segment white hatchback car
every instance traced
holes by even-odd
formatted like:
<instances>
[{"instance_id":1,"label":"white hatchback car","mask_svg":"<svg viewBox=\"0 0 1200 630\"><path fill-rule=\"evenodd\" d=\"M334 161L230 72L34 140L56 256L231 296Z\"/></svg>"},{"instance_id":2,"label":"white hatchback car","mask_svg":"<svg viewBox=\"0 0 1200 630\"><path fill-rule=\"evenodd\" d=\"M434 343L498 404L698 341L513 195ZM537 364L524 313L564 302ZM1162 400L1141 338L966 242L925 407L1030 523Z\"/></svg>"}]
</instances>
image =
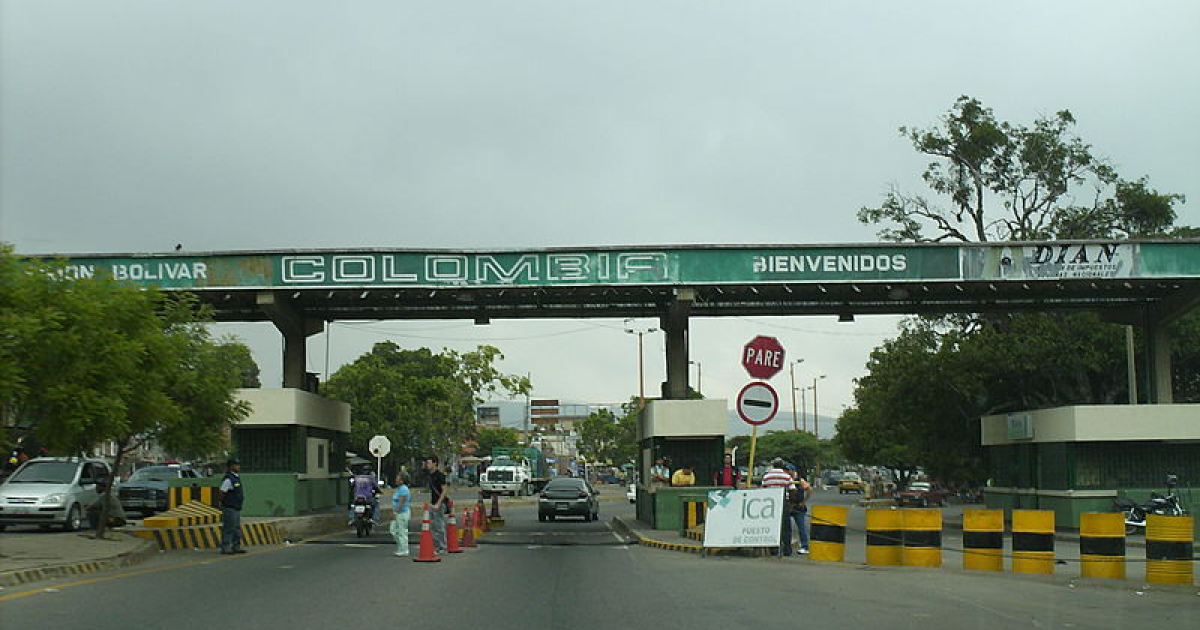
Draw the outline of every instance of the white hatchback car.
<instances>
[{"instance_id":1,"label":"white hatchback car","mask_svg":"<svg viewBox=\"0 0 1200 630\"><path fill-rule=\"evenodd\" d=\"M87 510L98 502L100 482L111 478L107 464L101 460L74 458L36 458L25 462L0 487L0 531L10 525L37 525L46 528L57 524L69 532L81 528Z\"/></svg>"},{"instance_id":2,"label":"white hatchback car","mask_svg":"<svg viewBox=\"0 0 1200 630\"><path fill-rule=\"evenodd\" d=\"M636 484L629 484L627 488L627 497L630 503L636 503Z\"/></svg>"}]
</instances>

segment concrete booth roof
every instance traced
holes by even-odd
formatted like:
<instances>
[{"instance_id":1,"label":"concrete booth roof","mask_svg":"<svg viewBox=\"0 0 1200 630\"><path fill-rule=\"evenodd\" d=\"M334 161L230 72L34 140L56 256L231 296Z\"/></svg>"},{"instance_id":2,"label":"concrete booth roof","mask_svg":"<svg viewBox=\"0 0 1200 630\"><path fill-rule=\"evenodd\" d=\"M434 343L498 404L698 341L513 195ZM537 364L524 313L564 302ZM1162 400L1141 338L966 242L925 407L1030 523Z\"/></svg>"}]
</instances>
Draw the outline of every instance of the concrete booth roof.
<instances>
[{"instance_id":1,"label":"concrete booth roof","mask_svg":"<svg viewBox=\"0 0 1200 630\"><path fill-rule=\"evenodd\" d=\"M328 399L302 390L285 388L246 388L237 390L237 398L249 402L252 408L248 417L238 425L244 427L267 426L305 426L331 430L346 433L350 432L351 409L348 403Z\"/></svg>"},{"instance_id":2,"label":"concrete booth roof","mask_svg":"<svg viewBox=\"0 0 1200 630\"><path fill-rule=\"evenodd\" d=\"M1027 443L1128 441L1200 441L1200 404L1148 404L1144 405L1078 405L981 417L981 445L988 446Z\"/></svg>"}]
</instances>

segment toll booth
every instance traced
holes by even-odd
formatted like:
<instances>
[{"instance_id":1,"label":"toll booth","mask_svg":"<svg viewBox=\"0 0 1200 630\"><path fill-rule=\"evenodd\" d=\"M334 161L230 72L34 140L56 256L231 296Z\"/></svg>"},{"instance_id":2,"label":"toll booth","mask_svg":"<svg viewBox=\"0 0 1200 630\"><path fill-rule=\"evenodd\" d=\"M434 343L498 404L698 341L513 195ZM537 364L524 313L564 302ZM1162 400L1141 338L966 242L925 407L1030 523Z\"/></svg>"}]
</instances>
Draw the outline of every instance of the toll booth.
<instances>
[{"instance_id":1,"label":"toll booth","mask_svg":"<svg viewBox=\"0 0 1200 630\"><path fill-rule=\"evenodd\" d=\"M1139 502L1148 501L1151 492L1166 493L1166 475L1177 475L1181 487L1177 488L1183 507L1193 514L1198 506L1192 486L1200 476L1200 404L1151 404L1143 405L1078 405L982 417L981 422L981 441L987 457L990 485L983 490L988 508L1054 510L1058 525L1078 529L1084 512L1111 512L1114 498L1123 497Z\"/></svg>"},{"instance_id":2,"label":"toll booth","mask_svg":"<svg viewBox=\"0 0 1200 630\"><path fill-rule=\"evenodd\" d=\"M725 434L728 428L727 400L722 399L699 400L650 400L644 407L638 421L638 439L639 449L637 497L636 502L637 518L657 529L678 530L683 522L686 497L705 494L711 488L712 476L722 462ZM691 465L697 485L691 487L654 487L651 481L650 469L661 456L672 474L685 465Z\"/></svg>"},{"instance_id":3,"label":"toll booth","mask_svg":"<svg viewBox=\"0 0 1200 630\"><path fill-rule=\"evenodd\" d=\"M241 475L246 494L243 516L292 516L333 507L344 499L346 456L350 427L350 408L349 404L297 389L238 389L237 396L251 405L250 416L232 428L233 451L241 460Z\"/></svg>"}]
</instances>

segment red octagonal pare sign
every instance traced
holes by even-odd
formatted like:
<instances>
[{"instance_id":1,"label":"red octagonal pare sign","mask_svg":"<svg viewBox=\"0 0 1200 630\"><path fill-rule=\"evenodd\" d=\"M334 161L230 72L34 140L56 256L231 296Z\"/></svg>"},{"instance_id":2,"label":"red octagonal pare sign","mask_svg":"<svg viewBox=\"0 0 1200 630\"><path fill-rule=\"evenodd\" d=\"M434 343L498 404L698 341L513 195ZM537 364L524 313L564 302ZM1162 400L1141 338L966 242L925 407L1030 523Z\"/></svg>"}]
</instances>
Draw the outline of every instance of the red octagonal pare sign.
<instances>
[{"instance_id":1,"label":"red octagonal pare sign","mask_svg":"<svg viewBox=\"0 0 1200 630\"><path fill-rule=\"evenodd\" d=\"M759 335L744 346L742 357L742 365L750 376L757 379L765 380L771 378L781 370L784 364L784 349L777 339L773 337Z\"/></svg>"}]
</instances>

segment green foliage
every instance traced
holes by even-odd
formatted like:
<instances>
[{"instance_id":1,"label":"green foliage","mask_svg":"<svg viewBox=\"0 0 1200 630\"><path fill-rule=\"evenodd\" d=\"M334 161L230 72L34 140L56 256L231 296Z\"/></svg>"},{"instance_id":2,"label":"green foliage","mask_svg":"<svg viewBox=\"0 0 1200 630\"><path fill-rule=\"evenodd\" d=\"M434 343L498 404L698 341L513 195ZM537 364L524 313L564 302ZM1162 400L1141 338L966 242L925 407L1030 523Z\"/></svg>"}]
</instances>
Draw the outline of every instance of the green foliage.
<instances>
[{"instance_id":1,"label":"green foliage","mask_svg":"<svg viewBox=\"0 0 1200 630\"><path fill-rule=\"evenodd\" d=\"M756 454L756 458L761 462L768 462L774 458L779 457L803 470L817 465L820 448L816 437L812 433L801 431L772 431L758 438Z\"/></svg>"},{"instance_id":2,"label":"green foliage","mask_svg":"<svg viewBox=\"0 0 1200 630\"><path fill-rule=\"evenodd\" d=\"M623 407L623 414L619 417L605 408L591 414L576 426L580 436L578 447L581 454L590 461L608 462L614 465L619 465L635 460L637 451L636 438L636 423L640 407L635 397Z\"/></svg>"},{"instance_id":3,"label":"green foliage","mask_svg":"<svg viewBox=\"0 0 1200 630\"><path fill-rule=\"evenodd\" d=\"M1054 238L1104 238L1166 235L1175 219L1174 204L1184 200L1181 195L1161 194L1149 188L1147 178L1123 181L1109 164L1092 153L1091 147L1073 133L1075 118L1067 109L1036 120L1031 127L997 120L992 111L976 99L962 95L936 128L922 129L901 127L900 131L919 153L935 158L921 175L930 190L947 202L892 189L879 207L862 207L857 216L865 224L891 224L878 234L885 240L902 242L943 241L1036 240ZM1090 206L1073 206L1075 198L1094 199Z\"/></svg>"},{"instance_id":4,"label":"green foliage","mask_svg":"<svg viewBox=\"0 0 1200 630\"><path fill-rule=\"evenodd\" d=\"M167 295L151 290L141 290L104 277L75 279L56 263L18 259L6 246L0 252L0 372L0 408L10 433L33 435L52 452L70 454L88 453L107 441L117 446L114 468L119 471L124 455L143 444L152 442L178 457L200 457L221 449L225 427L247 416L248 406L235 398L234 390L240 383L245 347L229 341L214 342L203 323L209 317L190 295Z\"/></svg>"},{"instance_id":5,"label":"green foliage","mask_svg":"<svg viewBox=\"0 0 1200 630\"><path fill-rule=\"evenodd\" d=\"M531 387L527 377L500 374L492 364L503 357L496 348L485 345L467 354L450 351L435 353L428 349L405 350L391 342L381 342L352 363L341 368L322 387L323 394L350 404L353 410L350 441L352 449L365 451L367 442L376 434L389 437L395 458L406 459L436 453L457 452L461 444L472 436L474 429L473 404L482 401L481 394L502 392L512 395L526 394Z\"/></svg>"},{"instance_id":6,"label":"green foliage","mask_svg":"<svg viewBox=\"0 0 1200 630\"><path fill-rule=\"evenodd\" d=\"M490 455L494 447L511 447L515 448L520 446L520 435L515 429L506 427L478 427L475 434L476 450L476 456L483 457Z\"/></svg>"}]
</instances>

